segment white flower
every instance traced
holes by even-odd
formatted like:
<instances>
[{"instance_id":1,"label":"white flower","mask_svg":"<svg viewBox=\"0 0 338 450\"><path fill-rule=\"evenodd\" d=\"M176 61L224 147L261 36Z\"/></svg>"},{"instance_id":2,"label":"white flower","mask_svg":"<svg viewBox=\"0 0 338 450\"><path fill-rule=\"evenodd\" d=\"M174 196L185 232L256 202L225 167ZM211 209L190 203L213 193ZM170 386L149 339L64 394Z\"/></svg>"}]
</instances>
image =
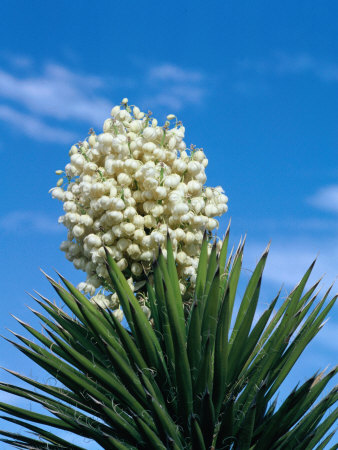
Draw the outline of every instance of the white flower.
<instances>
[{"instance_id":1,"label":"white flower","mask_svg":"<svg viewBox=\"0 0 338 450\"><path fill-rule=\"evenodd\" d=\"M63 201L65 193L61 187L56 187L52 189L51 188L52 197L57 199Z\"/></svg>"},{"instance_id":2,"label":"white flower","mask_svg":"<svg viewBox=\"0 0 338 450\"><path fill-rule=\"evenodd\" d=\"M148 251L143 252L140 257L141 260L144 261L148 262L152 261L153 257L154 256L152 251L148 250Z\"/></svg>"},{"instance_id":3,"label":"white flower","mask_svg":"<svg viewBox=\"0 0 338 450\"><path fill-rule=\"evenodd\" d=\"M205 206L205 214L210 217L219 215L218 214L218 208L213 204L209 204Z\"/></svg>"},{"instance_id":4,"label":"white flower","mask_svg":"<svg viewBox=\"0 0 338 450\"><path fill-rule=\"evenodd\" d=\"M117 248L122 252L128 248L131 243L132 242L128 239L122 238L117 241Z\"/></svg>"},{"instance_id":5,"label":"white flower","mask_svg":"<svg viewBox=\"0 0 338 450\"><path fill-rule=\"evenodd\" d=\"M151 234L152 241L156 244L159 245L164 243L165 239L165 237L161 233L157 231L153 231Z\"/></svg>"},{"instance_id":6,"label":"white flower","mask_svg":"<svg viewBox=\"0 0 338 450\"><path fill-rule=\"evenodd\" d=\"M128 266L128 263L126 259L124 258L120 259L117 263L117 264L121 271L125 270Z\"/></svg>"},{"instance_id":7,"label":"white flower","mask_svg":"<svg viewBox=\"0 0 338 450\"><path fill-rule=\"evenodd\" d=\"M201 170L201 164L196 161L190 161L188 164L187 171L192 175L197 175Z\"/></svg>"},{"instance_id":8,"label":"white flower","mask_svg":"<svg viewBox=\"0 0 338 450\"><path fill-rule=\"evenodd\" d=\"M183 203L178 203L174 205L172 211L174 215L181 216L185 214L189 211L189 207L187 204Z\"/></svg>"},{"instance_id":9,"label":"white flower","mask_svg":"<svg viewBox=\"0 0 338 450\"><path fill-rule=\"evenodd\" d=\"M90 234L85 238L86 242L89 247L99 247L101 245L101 241L100 237L94 234Z\"/></svg>"},{"instance_id":10,"label":"white flower","mask_svg":"<svg viewBox=\"0 0 338 450\"><path fill-rule=\"evenodd\" d=\"M150 310L147 306L143 305L144 306L141 306L142 311L143 311L149 321L151 315L151 311Z\"/></svg>"},{"instance_id":11,"label":"white flower","mask_svg":"<svg viewBox=\"0 0 338 450\"><path fill-rule=\"evenodd\" d=\"M140 276L142 274L143 270L143 269L140 263L134 262L131 266L131 272L136 276Z\"/></svg>"},{"instance_id":12,"label":"white flower","mask_svg":"<svg viewBox=\"0 0 338 450\"><path fill-rule=\"evenodd\" d=\"M157 137L156 131L153 127L149 127L144 129L143 134L144 139L149 140L153 139Z\"/></svg>"},{"instance_id":13,"label":"white flower","mask_svg":"<svg viewBox=\"0 0 338 450\"><path fill-rule=\"evenodd\" d=\"M140 247L136 244L132 244L127 248L127 252L130 257L135 260L135 259L139 259L141 252Z\"/></svg>"},{"instance_id":14,"label":"white flower","mask_svg":"<svg viewBox=\"0 0 338 450\"><path fill-rule=\"evenodd\" d=\"M176 159L173 163L173 170L179 174L183 174L187 169L187 163L181 159Z\"/></svg>"},{"instance_id":15,"label":"white flower","mask_svg":"<svg viewBox=\"0 0 338 450\"><path fill-rule=\"evenodd\" d=\"M189 277L191 283L195 283L199 252L202 239L202 229L213 231L219 226L215 217L226 212L228 199L221 187L213 189L205 186L206 178L205 171L208 161L203 151L199 149L188 150L184 141L185 128L179 125L174 114L168 114L166 124L161 124L154 118L150 119L136 105L130 109L127 98L111 110L111 117L104 121L103 132L97 135L93 133L83 142L72 146L69 152L70 160L64 171L58 170L56 175L63 176L62 187L58 186L50 190L52 197L62 201L65 214L59 220L68 230L67 240L62 243L60 248L75 267L86 272L87 280L79 285L83 292L93 295L103 279L110 282L105 265L104 244L121 269L139 281L139 277L149 273L153 259L158 255L159 245L166 258L166 236L168 231L171 237L181 285L181 291L185 290L185 280ZM114 310L118 305L118 298L114 293L111 298ZM133 280L129 279L130 285L134 289Z\"/></svg>"},{"instance_id":16,"label":"white flower","mask_svg":"<svg viewBox=\"0 0 338 450\"><path fill-rule=\"evenodd\" d=\"M192 180L187 183L188 192L193 195L195 195L200 194L202 190L202 186L198 181Z\"/></svg>"},{"instance_id":17,"label":"white flower","mask_svg":"<svg viewBox=\"0 0 338 450\"><path fill-rule=\"evenodd\" d=\"M79 225L75 225L72 230L73 233L76 238L80 238L84 233L84 229L83 227Z\"/></svg>"},{"instance_id":18,"label":"white flower","mask_svg":"<svg viewBox=\"0 0 338 450\"><path fill-rule=\"evenodd\" d=\"M112 108L111 112L111 116L113 116L113 117L117 115L118 114L120 110L120 106L116 106Z\"/></svg>"},{"instance_id":19,"label":"white flower","mask_svg":"<svg viewBox=\"0 0 338 450\"><path fill-rule=\"evenodd\" d=\"M167 176L164 181L164 186L168 188L172 188L173 189L177 187L181 180L181 177L177 174L173 174L168 176Z\"/></svg>"},{"instance_id":20,"label":"white flower","mask_svg":"<svg viewBox=\"0 0 338 450\"><path fill-rule=\"evenodd\" d=\"M153 193L154 198L158 200L166 199L168 190L163 186L158 186Z\"/></svg>"},{"instance_id":21,"label":"white flower","mask_svg":"<svg viewBox=\"0 0 338 450\"><path fill-rule=\"evenodd\" d=\"M135 225L131 223L123 223L121 226L122 231L128 236L134 235L133 234L135 230Z\"/></svg>"},{"instance_id":22,"label":"white flower","mask_svg":"<svg viewBox=\"0 0 338 450\"><path fill-rule=\"evenodd\" d=\"M117 178L117 182L122 186L129 186L132 182L132 178L128 175L124 173L120 173Z\"/></svg>"},{"instance_id":23,"label":"white flower","mask_svg":"<svg viewBox=\"0 0 338 450\"><path fill-rule=\"evenodd\" d=\"M90 298L91 303L95 304L100 307L104 309L106 309L110 308L112 303L111 300L110 296L106 296L102 294L98 294Z\"/></svg>"},{"instance_id":24,"label":"white flower","mask_svg":"<svg viewBox=\"0 0 338 450\"><path fill-rule=\"evenodd\" d=\"M122 322L122 321L124 317L124 315L122 309L117 309L113 311L114 316L120 321L118 322Z\"/></svg>"},{"instance_id":25,"label":"white flower","mask_svg":"<svg viewBox=\"0 0 338 450\"><path fill-rule=\"evenodd\" d=\"M124 216L122 212L120 211L109 211L108 213L107 211L107 216L113 225L114 224L118 224L122 221Z\"/></svg>"}]
</instances>

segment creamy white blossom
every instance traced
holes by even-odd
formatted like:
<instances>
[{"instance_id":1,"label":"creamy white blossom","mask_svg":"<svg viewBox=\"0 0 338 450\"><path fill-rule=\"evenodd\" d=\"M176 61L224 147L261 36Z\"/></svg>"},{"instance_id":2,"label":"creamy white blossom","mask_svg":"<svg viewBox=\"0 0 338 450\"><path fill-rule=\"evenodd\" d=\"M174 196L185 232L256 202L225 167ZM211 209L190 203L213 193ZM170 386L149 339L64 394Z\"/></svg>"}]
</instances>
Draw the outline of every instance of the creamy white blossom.
<instances>
[{"instance_id":1,"label":"creamy white blossom","mask_svg":"<svg viewBox=\"0 0 338 450\"><path fill-rule=\"evenodd\" d=\"M104 121L103 133L96 135L93 131L86 140L72 146L69 152L70 160L63 171L57 169L56 174L62 176L51 191L52 197L62 201L65 213L59 220L68 230L67 240L63 241L60 248L76 268L86 272L87 280L79 284L79 289L93 296L97 288L110 281L105 265L105 246L128 277L131 286L142 279L144 272L148 274L151 269L151 264L160 246L165 256L166 235L170 232L180 280L181 291L185 292L184 281L188 279L193 284L195 280L200 248L204 228L211 233L218 228L218 221L214 218L226 213L228 198L221 187L211 188L204 185L206 181L205 169L208 163L204 151L193 146L188 149L184 141L185 129L173 114L169 114L164 125L160 126L155 118L141 111L137 106L129 107L127 98L123 98L121 105L112 108L111 117ZM116 294L108 297L98 293L92 300L103 307L119 307ZM122 320L122 310L116 310L116 316Z\"/></svg>"}]
</instances>

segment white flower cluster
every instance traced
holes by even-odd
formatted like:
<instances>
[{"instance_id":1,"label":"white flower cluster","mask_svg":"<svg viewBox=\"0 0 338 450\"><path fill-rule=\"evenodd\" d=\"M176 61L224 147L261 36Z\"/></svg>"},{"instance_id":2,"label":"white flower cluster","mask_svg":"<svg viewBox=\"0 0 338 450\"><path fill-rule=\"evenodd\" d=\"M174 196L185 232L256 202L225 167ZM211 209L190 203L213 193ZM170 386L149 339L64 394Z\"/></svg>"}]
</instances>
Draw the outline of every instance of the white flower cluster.
<instances>
[{"instance_id":1,"label":"white flower cluster","mask_svg":"<svg viewBox=\"0 0 338 450\"><path fill-rule=\"evenodd\" d=\"M187 149L184 139L185 129L174 115L168 115L164 126L159 126L158 121L135 106L131 108L128 104L128 99L123 99L121 106L115 106L111 112L111 117L104 122L103 133L96 135L93 131L85 141L72 146L70 150L70 163L66 165L65 171L56 171L57 175L65 172L66 182L62 177L52 191L52 196L62 201L65 214L58 220L68 228L67 240L61 243L61 249L76 268L87 272L87 280L78 286L82 291L91 295L109 278L105 265L104 245L108 248L120 268L129 278L130 285L142 278L143 274L149 270L153 259L157 254L159 246L164 250L168 230L171 237L183 292L188 279L194 283L204 228L210 232L218 228L218 221L214 218L226 212L228 199L221 187L212 188L204 186L206 179L205 171L208 161L203 151L194 147Z\"/></svg>"}]
</instances>

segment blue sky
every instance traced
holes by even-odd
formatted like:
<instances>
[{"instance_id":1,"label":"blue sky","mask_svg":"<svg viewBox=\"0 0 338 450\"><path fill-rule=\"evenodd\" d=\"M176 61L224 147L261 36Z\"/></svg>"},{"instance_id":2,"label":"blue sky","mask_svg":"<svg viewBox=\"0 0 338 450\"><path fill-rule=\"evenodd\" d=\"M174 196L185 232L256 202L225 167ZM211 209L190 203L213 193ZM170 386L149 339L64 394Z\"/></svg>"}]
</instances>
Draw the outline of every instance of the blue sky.
<instances>
[{"instance_id":1,"label":"blue sky","mask_svg":"<svg viewBox=\"0 0 338 450\"><path fill-rule=\"evenodd\" d=\"M82 280L82 274L77 272L58 249L66 231L56 223L61 211L59 203L49 197L48 191L56 182L55 170L66 166L70 144L84 138L91 127L99 130L112 107L124 97L162 119L169 113L175 113L186 127L186 142L203 147L209 159L207 171L209 186L222 185L229 198L229 211L221 223L221 231L225 230L228 220L232 217L232 240L234 244L242 234L248 234L244 278L270 239L272 243L263 285L262 309L282 284L284 296L300 278L316 255L318 260L312 282L326 273L323 284L326 288L338 274L338 136L337 129L338 95L338 33L337 26L338 4L335 0L293 2L233 1L137 2L83 1L33 2L3 0L0 22L0 106L1 212L0 216L1 280L1 333L8 335L5 327L20 331L10 313L39 326L25 306L35 306L25 292L35 289L54 299L54 294L39 271L39 266L51 274L54 267L76 283ZM330 320L296 367L287 388L308 377L318 368L332 367L336 360L338 315L337 309L330 314ZM0 364L46 381L46 376L4 342L0 342ZM14 381L3 372L1 380Z\"/></svg>"}]
</instances>

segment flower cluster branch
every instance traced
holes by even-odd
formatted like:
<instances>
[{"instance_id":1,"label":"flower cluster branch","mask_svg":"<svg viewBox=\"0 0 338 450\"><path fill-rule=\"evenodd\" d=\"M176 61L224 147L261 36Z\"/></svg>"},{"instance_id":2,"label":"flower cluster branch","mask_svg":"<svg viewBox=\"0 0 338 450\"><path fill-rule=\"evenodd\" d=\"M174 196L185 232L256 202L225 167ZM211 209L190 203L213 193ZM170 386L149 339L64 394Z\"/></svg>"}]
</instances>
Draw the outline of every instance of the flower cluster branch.
<instances>
[{"instance_id":1,"label":"flower cluster branch","mask_svg":"<svg viewBox=\"0 0 338 450\"><path fill-rule=\"evenodd\" d=\"M144 273L148 274L153 259L157 254L160 246L165 254L166 233L170 232L183 293L189 280L192 285L195 280L200 248L204 230L212 234L218 227L218 221L214 218L226 213L228 199L221 187L212 188L204 186L207 179L205 172L208 162L203 150L192 146L188 149L184 141L185 127L171 113L161 127L150 112L144 114L137 106L129 107L127 99L123 99L121 106L115 106L111 112L111 117L104 122L103 133L97 135L91 130L88 138L70 148L70 160L64 171L58 170L56 174L63 175L51 191L53 197L62 201L65 214L58 219L68 230L67 240L62 242L61 249L76 268L86 272L87 280L79 284L79 289L93 296L96 289L109 283L109 277L106 269L104 245L108 248L120 268L129 278L130 285L134 288L136 282L144 279ZM118 305L116 295L110 296L110 307Z\"/></svg>"}]
</instances>

